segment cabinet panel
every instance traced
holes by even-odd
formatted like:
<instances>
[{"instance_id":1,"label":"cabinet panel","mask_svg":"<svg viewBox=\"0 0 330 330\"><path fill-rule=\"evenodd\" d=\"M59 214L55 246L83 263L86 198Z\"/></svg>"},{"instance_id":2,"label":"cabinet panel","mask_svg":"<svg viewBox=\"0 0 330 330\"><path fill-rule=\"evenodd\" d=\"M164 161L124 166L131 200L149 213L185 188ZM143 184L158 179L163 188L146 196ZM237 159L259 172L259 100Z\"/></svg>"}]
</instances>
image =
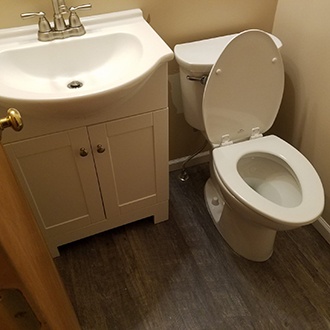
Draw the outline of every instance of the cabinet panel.
<instances>
[{"instance_id":1,"label":"cabinet panel","mask_svg":"<svg viewBox=\"0 0 330 330\"><path fill-rule=\"evenodd\" d=\"M168 127L168 110L160 110L153 113L154 129L154 141L155 157L156 161L155 166L156 172L158 175L156 176L157 196L157 201L158 203L169 200L169 149L168 142L169 144Z\"/></svg>"},{"instance_id":2,"label":"cabinet panel","mask_svg":"<svg viewBox=\"0 0 330 330\"><path fill-rule=\"evenodd\" d=\"M167 129L159 131L166 135L160 138L166 142L160 143L154 139L160 134L155 128L155 116L153 112L145 114L110 122L109 123L92 126L88 128L92 145L94 146L101 144L106 147L106 151L102 154L98 154L94 152L96 165L107 215L115 217L128 212L133 212L139 208L150 206L159 202L158 191L160 187L156 187L161 181L168 187L167 174ZM162 194L162 200L168 199L168 191L166 187ZM167 123L167 110L163 110L165 121L161 125L166 127ZM165 161L165 167L155 165L160 159ZM158 142L159 147L164 147L163 151L156 151L156 146ZM165 176L164 180L158 179Z\"/></svg>"},{"instance_id":3,"label":"cabinet panel","mask_svg":"<svg viewBox=\"0 0 330 330\"><path fill-rule=\"evenodd\" d=\"M150 113L149 115L137 116L140 118L134 118L122 120L118 123L108 123L106 127L109 148L111 153L113 170L115 175L115 179L117 192L118 204L122 206L130 202L152 197L156 196L155 171L155 165L152 116ZM124 130L114 129L115 124L124 124Z\"/></svg>"},{"instance_id":4,"label":"cabinet panel","mask_svg":"<svg viewBox=\"0 0 330 330\"><path fill-rule=\"evenodd\" d=\"M92 157L79 157L79 147L83 144L89 142L86 129L79 129L69 132L65 132L28 140L7 145L5 147L14 167L36 217L47 238L59 233L64 230L71 230L105 218Z\"/></svg>"}]
</instances>

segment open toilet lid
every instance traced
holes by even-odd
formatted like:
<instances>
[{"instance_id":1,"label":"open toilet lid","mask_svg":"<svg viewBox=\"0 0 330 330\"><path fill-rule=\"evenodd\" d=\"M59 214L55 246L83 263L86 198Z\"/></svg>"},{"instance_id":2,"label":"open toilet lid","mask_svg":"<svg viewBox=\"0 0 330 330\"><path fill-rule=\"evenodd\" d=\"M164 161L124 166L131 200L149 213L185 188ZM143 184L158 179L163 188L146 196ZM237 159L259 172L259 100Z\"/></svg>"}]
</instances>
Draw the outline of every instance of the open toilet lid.
<instances>
[{"instance_id":1,"label":"open toilet lid","mask_svg":"<svg viewBox=\"0 0 330 330\"><path fill-rule=\"evenodd\" d=\"M229 135L229 140L234 142L244 140L251 137L251 131L258 127L261 133L266 132L272 125L278 112L282 98L284 86L284 70L281 56L277 47L269 35L259 30L248 30L239 34L229 42L212 68L205 87L203 99L203 116L206 133L210 142L215 145L220 145L224 139L223 137Z\"/></svg>"}]
</instances>

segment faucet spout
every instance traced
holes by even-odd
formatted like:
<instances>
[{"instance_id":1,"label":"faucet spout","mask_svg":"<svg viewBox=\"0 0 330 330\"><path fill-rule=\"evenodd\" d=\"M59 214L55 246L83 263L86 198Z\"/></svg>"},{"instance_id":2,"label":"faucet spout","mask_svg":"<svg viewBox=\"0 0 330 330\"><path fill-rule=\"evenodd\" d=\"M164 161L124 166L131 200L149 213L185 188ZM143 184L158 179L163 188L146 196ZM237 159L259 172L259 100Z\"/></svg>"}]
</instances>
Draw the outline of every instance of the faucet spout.
<instances>
[{"instance_id":1,"label":"faucet spout","mask_svg":"<svg viewBox=\"0 0 330 330\"><path fill-rule=\"evenodd\" d=\"M65 0L58 0L59 10L61 14L64 14L69 12L68 8L65 2Z\"/></svg>"},{"instance_id":2,"label":"faucet spout","mask_svg":"<svg viewBox=\"0 0 330 330\"><path fill-rule=\"evenodd\" d=\"M54 11L54 27L56 31L65 31L67 28L63 15L64 14L68 12L68 9L65 3L65 0L52 0L53 7Z\"/></svg>"},{"instance_id":3,"label":"faucet spout","mask_svg":"<svg viewBox=\"0 0 330 330\"><path fill-rule=\"evenodd\" d=\"M59 15L66 14L68 11L68 7L66 5L65 0L52 0L52 1L54 12L55 15Z\"/></svg>"}]
</instances>

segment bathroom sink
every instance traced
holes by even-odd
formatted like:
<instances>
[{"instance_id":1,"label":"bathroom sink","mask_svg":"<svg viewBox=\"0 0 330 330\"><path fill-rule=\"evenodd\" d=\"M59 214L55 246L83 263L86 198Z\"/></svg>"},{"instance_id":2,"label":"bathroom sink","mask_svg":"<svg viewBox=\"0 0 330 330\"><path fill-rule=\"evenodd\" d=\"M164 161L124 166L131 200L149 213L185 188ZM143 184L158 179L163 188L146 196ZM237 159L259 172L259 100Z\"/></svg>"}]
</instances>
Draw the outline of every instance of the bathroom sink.
<instances>
[{"instance_id":1,"label":"bathroom sink","mask_svg":"<svg viewBox=\"0 0 330 330\"><path fill-rule=\"evenodd\" d=\"M143 18L141 10L135 9L121 12L87 17L81 20L87 33L83 36L48 42L41 42L37 40L37 24L25 27L6 29L0 30L0 106L7 107L16 106L22 111L26 110L32 115L39 115L45 113L68 114L72 113L76 115L95 111L124 101L134 95L155 70L163 63L171 59L173 55L170 49Z\"/></svg>"}]
</instances>

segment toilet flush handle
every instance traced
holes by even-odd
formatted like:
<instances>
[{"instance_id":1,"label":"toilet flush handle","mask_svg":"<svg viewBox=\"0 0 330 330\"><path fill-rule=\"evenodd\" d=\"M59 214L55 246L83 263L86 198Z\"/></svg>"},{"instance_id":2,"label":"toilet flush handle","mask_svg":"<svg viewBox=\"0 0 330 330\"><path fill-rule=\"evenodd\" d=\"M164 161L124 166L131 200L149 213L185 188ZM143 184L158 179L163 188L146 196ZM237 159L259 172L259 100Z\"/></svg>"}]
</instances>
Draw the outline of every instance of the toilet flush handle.
<instances>
[{"instance_id":1,"label":"toilet flush handle","mask_svg":"<svg viewBox=\"0 0 330 330\"><path fill-rule=\"evenodd\" d=\"M198 77L187 75L186 78L191 81L197 81L201 83L203 85L205 85L207 81L208 77L207 75L204 75L200 77Z\"/></svg>"}]
</instances>

